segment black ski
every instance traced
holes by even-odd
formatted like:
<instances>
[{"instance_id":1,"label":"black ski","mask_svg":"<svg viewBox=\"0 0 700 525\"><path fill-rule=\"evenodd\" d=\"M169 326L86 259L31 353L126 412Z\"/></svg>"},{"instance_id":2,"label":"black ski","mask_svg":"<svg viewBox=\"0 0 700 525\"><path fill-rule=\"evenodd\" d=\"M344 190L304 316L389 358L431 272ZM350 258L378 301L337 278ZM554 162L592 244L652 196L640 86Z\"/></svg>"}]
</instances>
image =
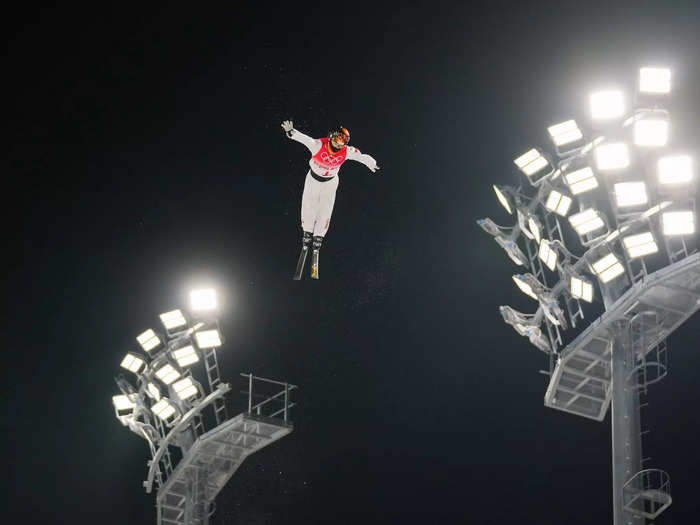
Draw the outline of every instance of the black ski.
<instances>
[{"instance_id":1,"label":"black ski","mask_svg":"<svg viewBox=\"0 0 700 525\"><path fill-rule=\"evenodd\" d=\"M293 278L295 280L301 280L302 274L304 268L307 255L309 248L307 245L303 245L301 250Z\"/></svg>"}]
</instances>

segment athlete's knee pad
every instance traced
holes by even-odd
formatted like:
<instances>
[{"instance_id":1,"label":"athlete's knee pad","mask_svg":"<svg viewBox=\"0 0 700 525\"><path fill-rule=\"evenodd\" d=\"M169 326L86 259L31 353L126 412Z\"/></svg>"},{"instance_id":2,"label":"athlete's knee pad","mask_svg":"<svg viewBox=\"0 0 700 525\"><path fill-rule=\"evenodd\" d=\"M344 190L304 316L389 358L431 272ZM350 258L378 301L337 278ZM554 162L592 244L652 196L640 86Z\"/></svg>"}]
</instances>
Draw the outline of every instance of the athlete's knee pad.
<instances>
[{"instance_id":1,"label":"athlete's knee pad","mask_svg":"<svg viewBox=\"0 0 700 525\"><path fill-rule=\"evenodd\" d=\"M313 239L313 248L316 250L320 249L321 246L323 241L323 237L321 236L314 236Z\"/></svg>"}]
</instances>

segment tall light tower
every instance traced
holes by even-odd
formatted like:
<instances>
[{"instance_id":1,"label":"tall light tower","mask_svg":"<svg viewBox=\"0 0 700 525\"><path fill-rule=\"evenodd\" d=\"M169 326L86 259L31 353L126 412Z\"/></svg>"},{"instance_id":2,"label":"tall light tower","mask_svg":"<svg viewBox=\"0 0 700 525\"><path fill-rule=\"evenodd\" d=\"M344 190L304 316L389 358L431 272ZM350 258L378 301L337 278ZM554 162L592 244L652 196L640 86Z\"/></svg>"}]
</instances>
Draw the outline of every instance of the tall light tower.
<instances>
[{"instance_id":1,"label":"tall light tower","mask_svg":"<svg viewBox=\"0 0 700 525\"><path fill-rule=\"evenodd\" d=\"M196 290L191 293L191 306L188 312L178 309L159 314L163 329L159 334L149 328L136 338L141 351L128 351L120 365L132 374L131 380L121 375L115 379L121 393L113 397L114 412L122 424L147 441L151 453L147 477L143 484L149 494L156 487L157 525L206 525L215 510L215 497L233 475L246 457L293 431L288 411L295 405L290 399L290 394L297 386L244 373L247 389L247 410L229 419L224 398L231 386L221 382L216 351L224 343L216 315L217 303L215 290Z\"/></svg>"},{"instance_id":2,"label":"tall light tower","mask_svg":"<svg viewBox=\"0 0 700 525\"><path fill-rule=\"evenodd\" d=\"M614 525L639 525L654 519L672 503L668 473L647 466L642 451L640 396L647 393L647 387L667 375L666 338L700 307L700 256L697 252L694 167L691 157L669 146L669 113L665 107L671 88L671 73L667 68L645 67L640 69L634 104L628 109L622 90L599 91L590 96L591 122L584 130L573 119L548 127L555 156L535 147L514 160L528 184L517 187L493 186L497 197L508 213L517 217L514 227L500 227L489 218L476 221L506 252L513 262L529 271L512 276L516 285L539 304L535 313L525 314L505 305L499 308L504 320L549 357L549 384L543 399L546 406L602 422L611 404ZM587 303L594 320L585 327L582 303ZM596 287L603 301L596 309ZM576 234L561 227L566 221Z\"/></svg>"}]
</instances>

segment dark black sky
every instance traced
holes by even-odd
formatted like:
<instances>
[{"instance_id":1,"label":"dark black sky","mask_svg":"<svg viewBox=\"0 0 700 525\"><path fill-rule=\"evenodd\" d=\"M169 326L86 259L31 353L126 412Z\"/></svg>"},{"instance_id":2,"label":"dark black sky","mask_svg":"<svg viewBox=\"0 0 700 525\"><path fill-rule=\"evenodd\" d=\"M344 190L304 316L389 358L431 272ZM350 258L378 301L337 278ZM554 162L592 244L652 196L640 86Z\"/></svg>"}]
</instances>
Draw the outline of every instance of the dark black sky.
<instances>
[{"instance_id":1,"label":"dark black sky","mask_svg":"<svg viewBox=\"0 0 700 525\"><path fill-rule=\"evenodd\" d=\"M546 124L583 114L586 94L602 80L630 84L644 60L662 61L674 67L677 144L697 152L700 91L699 2L630 2L555 2L255 3L223 9L189 3L181 7L58 7L29 11L5 21L8 53L3 65L6 96L5 219L7 296L2 407L8 523L155 523L154 498L142 491L147 445L115 421L110 402L119 361L137 333L156 322L156 314L181 304L189 283L211 278L225 297L223 374L238 390L237 375L243 371L286 379L301 386L294 434L248 460L219 497L215 524L386 523L611 523L610 422L595 423L543 407L545 357L500 321L499 304L525 305L509 279L514 267L473 221L486 215L504 221L489 184L513 182L513 155L543 141ZM646 453L672 476L674 504L658 524L688 524L698 512L698 350L696 317L671 338L671 375L651 392ZM299 247L299 201L308 158L304 147L285 139L278 125L286 117L315 137L341 122L351 130L353 144L376 157L383 170L376 176L357 163L344 166L331 228L322 251L320 282L290 280Z\"/></svg>"}]
</instances>

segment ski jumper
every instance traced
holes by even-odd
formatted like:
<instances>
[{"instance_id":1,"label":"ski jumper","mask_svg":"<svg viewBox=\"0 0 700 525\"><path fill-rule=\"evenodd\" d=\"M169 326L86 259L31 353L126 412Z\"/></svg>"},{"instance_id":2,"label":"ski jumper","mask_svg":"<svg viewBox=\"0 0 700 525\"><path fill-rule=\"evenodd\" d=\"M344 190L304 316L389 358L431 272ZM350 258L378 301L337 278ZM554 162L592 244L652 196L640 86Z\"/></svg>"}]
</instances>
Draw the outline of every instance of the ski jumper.
<instances>
[{"instance_id":1,"label":"ski jumper","mask_svg":"<svg viewBox=\"0 0 700 525\"><path fill-rule=\"evenodd\" d=\"M376 166L376 161L370 155L362 154L357 148L345 146L335 153L330 147L328 138L313 139L297 130L293 129L287 133L288 137L305 145L309 150L312 156L309 162L309 170L306 176L302 198L301 215L301 227L306 232L312 232L313 236L323 237L328 230L335 200L336 191L339 183L339 171L342 164L347 160L353 160L361 163L371 169Z\"/></svg>"}]
</instances>

